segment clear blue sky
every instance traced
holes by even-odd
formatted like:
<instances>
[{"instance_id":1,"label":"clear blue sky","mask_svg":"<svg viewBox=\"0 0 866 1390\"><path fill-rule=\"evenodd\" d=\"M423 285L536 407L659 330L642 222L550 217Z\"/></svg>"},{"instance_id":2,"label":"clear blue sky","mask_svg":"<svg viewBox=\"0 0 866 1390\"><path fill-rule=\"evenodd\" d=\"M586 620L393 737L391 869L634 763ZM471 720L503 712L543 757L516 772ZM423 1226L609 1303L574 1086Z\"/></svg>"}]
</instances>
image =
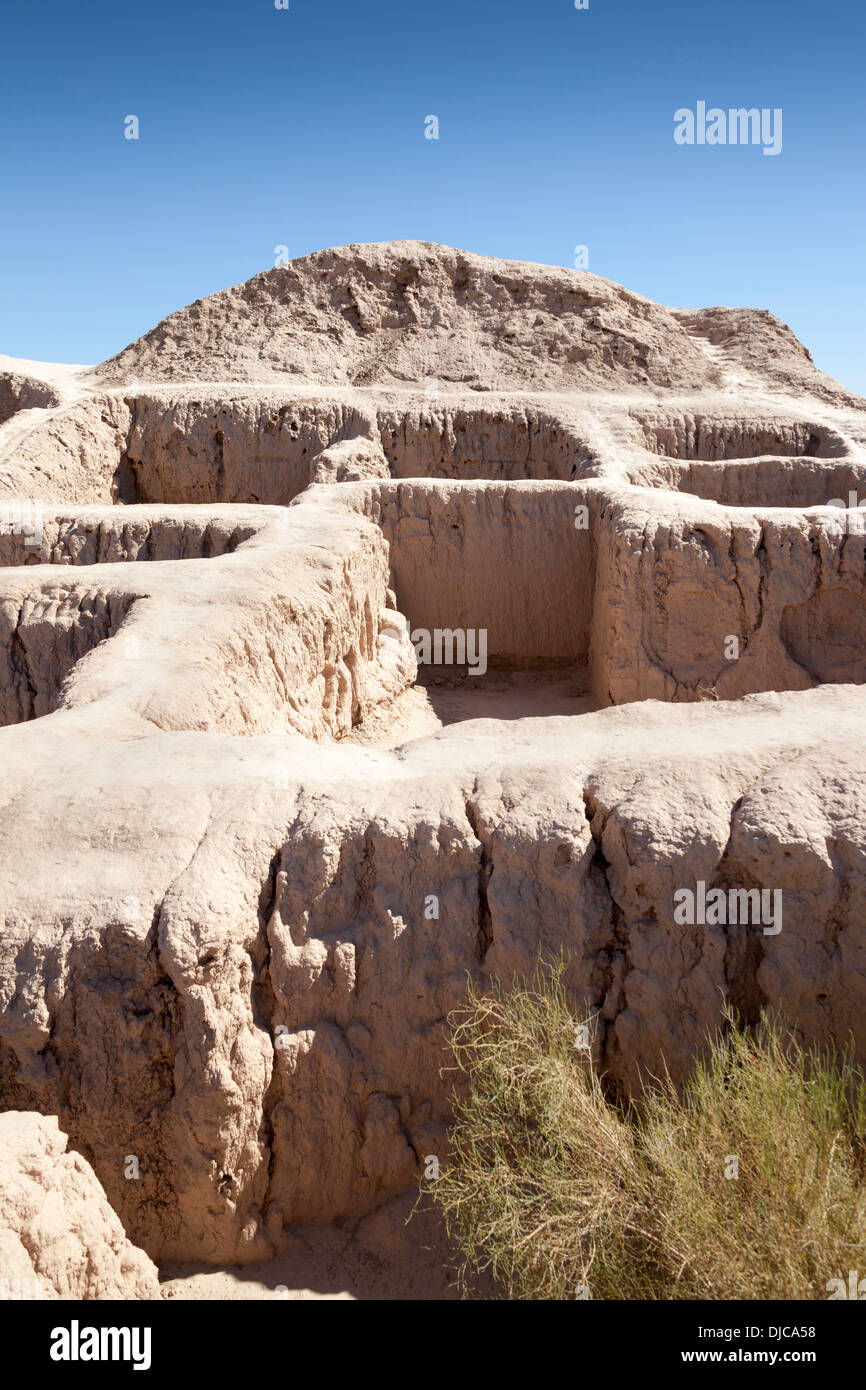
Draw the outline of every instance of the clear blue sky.
<instances>
[{"instance_id":1,"label":"clear blue sky","mask_svg":"<svg viewBox=\"0 0 866 1390\"><path fill-rule=\"evenodd\" d=\"M589 269L669 305L746 304L769 308L792 326L822 368L865 394L864 289L866 101L863 96L866 25L862 0L595 0L582 12L569 0L292 0L286 12L267 0L32 0L7 6L3 22L0 352L41 359L95 363L118 350L175 308L269 267L280 243L293 255L350 242L417 237L504 257L571 266L576 243L588 245ZM676 146L673 112L701 101L720 107L783 108L783 153L767 158L757 146ZM125 140L122 123L130 113L140 118L140 140ZM434 113L440 120L440 140L424 139L424 117Z\"/></svg>"}]
</instances>

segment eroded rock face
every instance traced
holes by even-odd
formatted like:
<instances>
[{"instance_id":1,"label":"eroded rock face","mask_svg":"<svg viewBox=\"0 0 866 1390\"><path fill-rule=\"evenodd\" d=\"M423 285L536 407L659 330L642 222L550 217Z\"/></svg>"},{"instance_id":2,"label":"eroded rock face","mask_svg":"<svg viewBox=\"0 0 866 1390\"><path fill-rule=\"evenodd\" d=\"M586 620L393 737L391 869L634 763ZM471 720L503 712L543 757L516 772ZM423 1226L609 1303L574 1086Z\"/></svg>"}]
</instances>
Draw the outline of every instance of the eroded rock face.
<instances>
[{"instance_id":1,"label":"eroded rock face","mask_svg":"<svg viewBox=\"0 0 866 1390\"><path fill-rule=\"evenodd\" d=\"M859 767L865 715L866 405L820 374L783 324L754 310L669 311L584 273L501 263L415 242L319 253L183 310L94 373L63 380L43 407L19 408L0 429L0 911L0 1105L57 1114L134 1240L155 1258L253 1262L274 1254L288 1224L357 1215L413 1184L428 1155L446 1156L450 1077L442 1075L445 1018L473 980L510 980L562 952L575 1005L590 1011L596 1059L625 1091L664 1063L681 1075L732 1002L746 1019L776 1006L808 1037L866 1049L863 813ZM681 893L781 894L780 923L681 915Z\"/></svg>"},{"instance_id":2,"label":"eroded rock face","mask_svg":"<svg viewBox=\"0 0 866 1390\"><path fill-rule=\"evenodd\" d=\"M28 1299L159 1299L158 1271L147 1256L129 1242L90 1165L77 1152L67 1150L67 1140L54 1117L8 1111L0 1115L0 1261L3 1269L4 1297Z\"/></svg>"}]
</instances>

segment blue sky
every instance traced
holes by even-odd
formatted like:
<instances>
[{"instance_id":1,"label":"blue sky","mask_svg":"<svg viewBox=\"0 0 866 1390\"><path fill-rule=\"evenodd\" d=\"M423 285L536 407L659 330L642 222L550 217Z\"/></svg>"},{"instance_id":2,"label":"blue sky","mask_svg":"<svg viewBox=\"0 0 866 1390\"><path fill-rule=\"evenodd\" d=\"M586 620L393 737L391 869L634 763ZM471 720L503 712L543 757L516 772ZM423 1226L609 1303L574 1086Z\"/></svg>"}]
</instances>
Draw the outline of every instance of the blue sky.
<instances>
[{"instance_id":1,"label":"blue sky","mask_svg":"<svg viewBox=\"0 0 866 1390\"><path fill-rule=\"evenodd\" d=\"M40 359L94 363L115 352L178 307L271 266L279 244L293 256L348 242L417 238L500 256L571 266L576 244L589 247L589 269L669 305L746 304L769 308L790 324L823 369L866 394L864 330L864 61L866 26L861 0L717 0L593 0L580 12L571 0L294 0L282 11L270 0L31 1L5 10L2 96L4 213L0 222L0 352ZM783 108L783 149L775 158L752 146L677 146L673 112L701 101L717 107ZM124 117L140 119L140 140L124 140ZM439 140L424 139L425 116L439 116Z\"/></svg>"}]
</instances>

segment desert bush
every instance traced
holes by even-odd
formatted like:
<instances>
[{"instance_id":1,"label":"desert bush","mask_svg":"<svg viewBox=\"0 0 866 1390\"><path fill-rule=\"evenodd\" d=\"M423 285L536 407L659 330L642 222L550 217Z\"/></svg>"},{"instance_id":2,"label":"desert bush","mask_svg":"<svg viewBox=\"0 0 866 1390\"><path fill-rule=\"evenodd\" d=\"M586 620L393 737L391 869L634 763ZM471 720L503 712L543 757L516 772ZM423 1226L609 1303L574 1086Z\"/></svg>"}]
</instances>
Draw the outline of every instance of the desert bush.
<instances>
[{"instance_id":1,"label":"desert bush","mask_svg":"<svg viewBox=\"0 0 866 1390\"><path fill-rule=\"evenodd\" d=\"M439 1178L426 1185L460 1254L463 1290L471 1292L482 1274L515 1299L573 1298L583 1286L592 1298L648 1299L826 1298L827 1281L866 1267L866 1081L847 1054L803 1046L783 1020L764 1016L758 1026L743 1028L732 1014L679 1088L666 1076L647 1080L638 1098L622 1103L575 1042L580 1018L570 1006L559 966L509 988L482 992L471 986L465 1005L449 1017L449 1036L456 1082L451 1156Z\"/></svg>"}]
</instances>

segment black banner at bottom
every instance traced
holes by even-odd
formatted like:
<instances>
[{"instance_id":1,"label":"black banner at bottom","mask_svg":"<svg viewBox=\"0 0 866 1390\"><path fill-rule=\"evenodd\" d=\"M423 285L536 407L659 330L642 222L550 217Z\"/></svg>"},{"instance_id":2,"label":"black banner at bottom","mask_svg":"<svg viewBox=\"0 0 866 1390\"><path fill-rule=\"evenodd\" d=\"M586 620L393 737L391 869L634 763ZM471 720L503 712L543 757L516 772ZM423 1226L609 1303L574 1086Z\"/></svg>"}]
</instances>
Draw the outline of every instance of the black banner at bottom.
<instances>
[{"instance_id":1,"label":"black banner at bottom","mask_svg":"<svg viewBox=\"0 0 866 1390\"><path fill-rule=\"evenodd\" d=\"M491 1302L482 1310L457 1304L364 1302L361 1324L354 1325L351 1307L339 1312L332 1303L355 1300L289 1300L122 1302L0 1301L0 1320L6 1369L45 1377L49 1383L66 1383L71 1375L84 1381L100 1374L151 1376L180 1371L222 1377L237 1374L281 1380L295 1375L294 1357L301 1349L326 1351L329 1380L337 1373L344 1348L348 1372L355 1375L368 1358L371 1372L390 1344L390 1355L423 1354L427 1380L441 1354L441 1374L466 1375L470 1358L488 1373L501 1357L513 1358L515 1332L524 1351L533 1348L541 1370L549 1355L563 1353L607 1361L618 1379L653 1371L762 1366L771 1370L799 1366L819 1373L823 1380L858 1363L866 1324L866 1310L839 1305L864 1301L854 1290L822 1302L657 1303L573 1301L567 1304L528 1304L515 1325L513 1311L501 1325L502 1305ZM455 1332L461 1335L459 1358L449 1365Z\"/></svg>"}]
</instances>

